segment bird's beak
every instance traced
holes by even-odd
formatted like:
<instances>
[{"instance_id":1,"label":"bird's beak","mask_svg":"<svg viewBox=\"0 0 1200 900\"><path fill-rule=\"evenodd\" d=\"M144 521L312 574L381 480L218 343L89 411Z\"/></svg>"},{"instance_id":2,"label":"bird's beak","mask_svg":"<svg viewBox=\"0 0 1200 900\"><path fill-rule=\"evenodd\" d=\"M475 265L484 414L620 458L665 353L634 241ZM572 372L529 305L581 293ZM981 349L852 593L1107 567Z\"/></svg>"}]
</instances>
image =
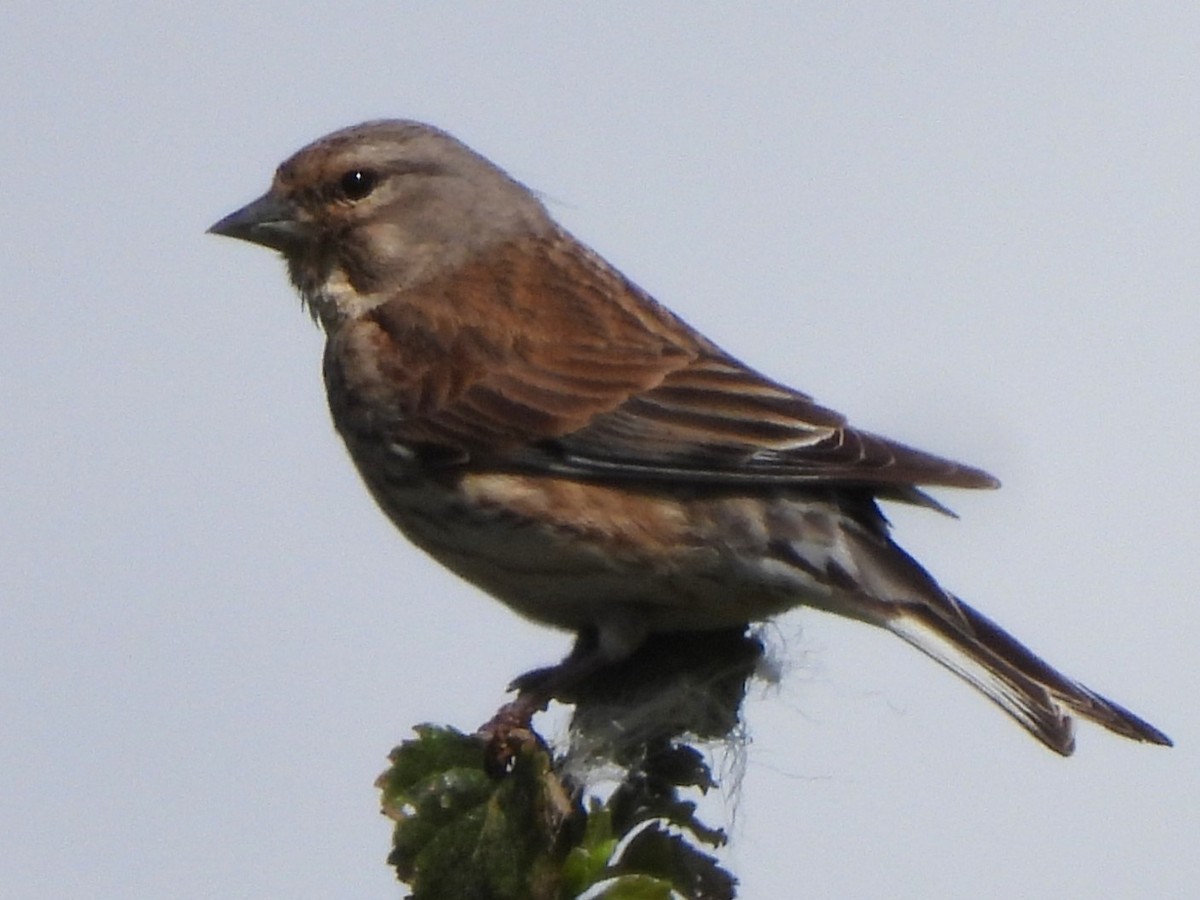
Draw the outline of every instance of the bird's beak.
<instances>
[{"instance_id":1,"label":"bird's beak","mask_svg":"<svg viewBox=\"0 0 1200 900\"><path fill-rule=\"evenodd\" d=\"M307 230L303 223L297 220L295 211L291 204L282 201L271 191L223 218L208 229L208 233L226 236L251 242L282 252L292 248L305 239Z\"/></svg>"}]
</instances>

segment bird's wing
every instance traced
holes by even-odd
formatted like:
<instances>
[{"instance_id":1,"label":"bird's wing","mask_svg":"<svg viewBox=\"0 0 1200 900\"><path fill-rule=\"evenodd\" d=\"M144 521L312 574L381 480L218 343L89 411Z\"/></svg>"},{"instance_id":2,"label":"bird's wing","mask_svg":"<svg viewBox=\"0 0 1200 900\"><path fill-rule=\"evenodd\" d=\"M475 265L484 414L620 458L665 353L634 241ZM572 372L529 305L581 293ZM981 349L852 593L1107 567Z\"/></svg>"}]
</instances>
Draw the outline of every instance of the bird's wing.
<instances>
[{"instance_id":1,"label":"bird's wing","mask_svg":"<svg viewBox=\"0 0 1200 900\"><path fill-rule=\"evenodd\" d=\"M403 304L385 304L371 317L395 351L382 357L395 360L385 379L403 394L396 429L403 441L455 447L482 465L605 479L742 484L847 483L893 487L932 485L978 488L996 486L989 474L849 427L840 414L817 405L809 396L768 379L717 348L580 245L565 243L522 248L456 273L453 287L432 284ZM437 317L453 317L441 327Z\"/></svg>"},{"instance_id":2,"label":"bird's wing","mask_svg":"<svg viewBox=\"0 0 1200 900\"><path fill-rule=\"evenodd\" d=\"M704 354L685 367L668 373L655 388L630 396L618 407L595 417L585 427L551 441L562 467L598 475L734 482L856 483L883 485L937 485L974 488L996 486L989 474L847 426L840 415L818 405L808 396L775 383L723 354Z\"/></svg>"}]
</instances>

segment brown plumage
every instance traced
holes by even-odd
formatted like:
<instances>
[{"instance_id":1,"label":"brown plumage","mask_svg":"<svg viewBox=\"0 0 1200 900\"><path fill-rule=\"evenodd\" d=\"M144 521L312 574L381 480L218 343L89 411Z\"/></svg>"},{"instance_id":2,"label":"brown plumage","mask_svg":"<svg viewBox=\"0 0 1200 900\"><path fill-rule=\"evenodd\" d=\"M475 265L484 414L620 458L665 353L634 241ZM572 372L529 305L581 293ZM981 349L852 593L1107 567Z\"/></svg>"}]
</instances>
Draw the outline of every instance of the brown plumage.
<instances>
[{"instance_id":1,"label":"brown plumage","mask_svg":"<svg viewBox=\"0 0 1200 900\"><path fill-rule=\"evenodd\" d=\"M650 633L720 628L761 619L797 605L813 606L887 628L978 687L1050 748L1067 755L1074 746L1069 710L1130 738L1162 744L1171 742L1149 724L1053 670L1000 628L949 593L891 540L877 498L939 506L922 487L995 488L989 474L849 427L839 414L743 365L677 318L559 227L529 190L447 134L417 122L385 121L355 126L320 139L281 165L269 193L210 229L281 251L302 299L327 332L324 372L332 417L369 489L400 530L439 561L530 618L595 637L594 663L626 656Z\"/></svg>"}]
</instances>

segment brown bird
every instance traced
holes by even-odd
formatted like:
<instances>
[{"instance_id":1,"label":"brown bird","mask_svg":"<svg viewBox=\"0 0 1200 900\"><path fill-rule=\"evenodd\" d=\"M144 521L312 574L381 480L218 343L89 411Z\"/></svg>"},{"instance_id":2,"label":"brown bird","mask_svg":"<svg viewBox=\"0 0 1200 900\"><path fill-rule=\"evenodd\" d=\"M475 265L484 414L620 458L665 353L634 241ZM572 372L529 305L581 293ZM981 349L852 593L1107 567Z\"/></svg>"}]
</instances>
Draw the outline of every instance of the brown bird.
<instances>
[{"instance_id":1,"label":"brown bird","mask_svg":"<svg viewBox=\"0 0 1200 900\"><path fill-rule=\"evenodd\" d=\"M412 121L376 121L334 132L298 152L279 167L269 192L209 229L280 251L306 307L327 333L323 374L333 420L374 499L405 535L442 564L531 619L582 635L568 666L575 676L629 655L650 634L725 628L764 619L795 606L811 606L888 629L967 680L1049 747L1064 756L1073 752L1072 712L1131 739L1169 745L1171 740L1150 724L1056 671L985 616L952 595L892 540L877 499L941 508L924 487L991 488L998 484L989 474L850 427L841 415L747 367L684 323L555 223L533 192L447 133Z\"/></svg>"}]
</instances>

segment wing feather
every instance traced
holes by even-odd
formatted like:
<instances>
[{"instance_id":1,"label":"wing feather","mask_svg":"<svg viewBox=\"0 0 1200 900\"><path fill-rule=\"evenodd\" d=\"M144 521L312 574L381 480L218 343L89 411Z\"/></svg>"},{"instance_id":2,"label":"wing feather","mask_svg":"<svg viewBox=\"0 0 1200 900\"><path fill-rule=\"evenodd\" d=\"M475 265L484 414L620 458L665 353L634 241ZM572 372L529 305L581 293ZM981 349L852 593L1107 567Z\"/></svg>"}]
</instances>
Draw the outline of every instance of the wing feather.
<instances>
[{"instance_id":1,"label":"wing feather","mask_svg":"<svg viewBox=\"0 0 1200 900\"><path fill-rule=\"evenodd\" d=\"M378 339L388 344L387 384L396 391L394 437L402 442L446 443L482 464L587 477L738 484L851 483L889 487L923 485L990 487L997 483L987 473L849 427L839 413L820 406L809 396L763 376L717 348L602 261L564 235L556 242L537 241L502 248L503 260L486 259L456 273L453 284L433 284L408 291L403 301L384 304L369 314Z\"/></svg>"}]
</instances>

